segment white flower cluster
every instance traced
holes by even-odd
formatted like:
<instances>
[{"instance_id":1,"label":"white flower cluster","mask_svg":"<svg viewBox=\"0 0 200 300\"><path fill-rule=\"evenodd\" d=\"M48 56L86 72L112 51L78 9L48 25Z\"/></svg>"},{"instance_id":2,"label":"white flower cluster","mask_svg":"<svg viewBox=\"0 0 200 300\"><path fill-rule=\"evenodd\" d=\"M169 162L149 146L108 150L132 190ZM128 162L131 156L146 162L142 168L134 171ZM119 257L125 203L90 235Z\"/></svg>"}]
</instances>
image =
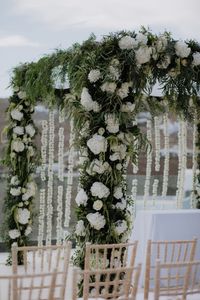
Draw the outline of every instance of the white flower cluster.
<instances>
[{"instance_id":1,"label":"white flower cluster","mask_svg":"<svg viewBox=\"0 0 200 300\"><path fill-rule=\"evenodd\" d=\"M162 191L162 195L164 198L167 194L168 185L169 175L169 140L168 123L168 114L166 113L163 118L164 123L163 125L164 141L165 157L164 162L163 179Z\"/></svg>"},{"instance_id":2,"label":"white flower cluster","mask_svg":"<svg viewBox=\"0 0 200 300\"><path fill-rule=\"evenodd\" d=\"M64 179L64 127L60 127L59 130L58 134L59 138L58 147L58 179L61 181L65 180Z\"/></svg>"},{"instance_id":3,"label":"white flower cluster","mask_svg":"<svg viewBox=\"0 0 200 300\"><path fill-rule=\"evenodd\" d=\"M136 48L138 44L135 38L133 38L127 35L127 36L122 37L119 41L119 45L120 49L124 50L128 50Z\"/></svg>"},{"instance_id":4,"label":"white flower cluster","mask_svg":"<svg viewBox=\"0 0 200 300\"><path fill-rule=\"evenodd\" d=\"M56 241L57 245L61 245L62 241L63 233L62 223L63 209L63 186L61 185L58 186L57 195L57 212L56 229Z\"/></svg>"},{"instance_id":5,"label":"white flower cluster","mask_svg":"<svg viewBox=\"0 0 200 300\"><path fill-rule=\"evenodd\" d=\"M117 209L124 210L126 208L127 204L126 199L124 198L122 198L120 202L117 202L115 206Z\"/></svg>"},{"instance_id":6,"label":"white flower cluster","mask_svg":"<svg viewBox=\"0 0 200 300\"><path fill-rule=\"evenodd\" d=\"M84 189L81 188L78 193L75 199L76 204L79 206L81 205L86 206L87 204L88 198L87 194L84 190Z\"/></svg>"},{"instance_id":7,"label":"white flower cluster","mask_svg":"<svg viewBox=\"0 0 200 300\"><path fill-rule=\"evenodd\" d=\"M42 246L43 245L44 231L44 224L45 212L46 204L45 206L46 190L44 189L40 189L39 206L39 217L38 222L39 220L38 224L39 222L38 231L38 246Z\"/></svg>"},{"instance_id":8,"label":"white flower cluster","mask_svg":"<svg viewBox=\"0 0 200 300\"><path fill-rule=\"evenodd\" d=\"M96 174L94 173L102 174L106 171L109 170L110 166L108 162L104 162L97 159L94 159L91 163L88 169L87 168L87 173L90 175Z\"/></svg>"},{"instance_id":9,"label":"white flower cluster","mask_svg":"<svg viewBox=\"0 0 200 300\"><path fill-rule=\"evenodd\" d=\"M97 230L99 230L105 226L106 222L106 221L103 215L102 215L98 212L94 213L91 213L87 214L86 219L87 217L87 219L90 224L90 226Z\"/></svg>"},{"instance_id":10,"label":"white flower cluster","mask_svg":"<svg viewBox=\"0 0 200 300\"><path fill-rule=\"evenodd\" d=\"M127 223L125 220L117 220L119 221L115 222L115 230L116 234L120 235L126 232L128 228Z\"/></svg>"},{"instance_id":11,"label":"white flower cluster","mask_svg":"<svg viewBox=\"0 0 200 300\"><path fill-rule=\"evenodd\" d=\"M98 81L101 77L101 73L99 69L94 69L90 71L88 75L88 78L91 83L94 83Z\"/></svg>"},{"instance_id":12,"label":"white flower cluster","mask_svg":"<svg viewBox=\"0 0 200 300\"><path fill-rule=\"evenodd\" d=\"M122 99L126 98L127 96L128 98L129 92L129 88L132 87L133 83L134 82L125 82L121 84L121 86L117 91L117 95Z\"/></svg>"},{"instance_id":13,"label":"white flower cluster","mask_svg":"<svg viewBox=\"0 0 200 300\"><path fill-rule=\"evenodd\" d=\"M13 188L13 186L10 190L10 194L13 196L17 196L21 195L21 191L22 193L21 188L22 187L17 187Z\"/></svg>"},{"instance_id":14,"label":"white flower cluster","mask_svg":"<svg viewBox=\"0 0 200 300\"><path fill-rule=\"evenodd\" d=\"M17 135L24 135L24 127L20 126L17 126L13 128L13 133Z\"/></svg>"},{"instance_id":15,"label":"white flower cluster","mask_svg":"<svg viewBox=\"0 0 200 300\"><path fill-rule=\"evenodd\" d=\"M123 196L123 191L121 186L116 186L114 189L114 191L113 196L117 199L121 199Z\"/></svg>"},{"instance_id":16,"label":"white flower cluster","mask_svg":"<svg viewBox=\"0 0 200 300\"><path fill-rule=\"evenodd\" d=\"M96 197L100 198L98 199L106 198L110 195L110 191L108 187L106 187L103 183L99 182L94 182L91 187L91 192L92 196Z\"/></svg>"},{"instance_id":17,"label":"white flower cluster","mask_svg":"<svg viewBox=\"0 0 200 300\"><path fill-rule=\"evenodd\" d=\"M22 196L22 200L25 201L29 200L31 197L35 196L36 191L36 187L34 182L32 181L31 181L27 183L26 187L23 192L24 192Z\"/></svg>"},{"instance_id":18,"label":"white flower cluster","mask_svg":"<svg viewBox=\"0 0 200 300\"><path fill-rule=\"evenodd\" d=\"M103 202L100 200L96 200L93 204L93 209L97 211L101 210L101 209L103 206Z\"/></svg>"},{"instance_id":19,"label":"white flower cluster","mask_svg":"<svg viewBox=\"0 0 200 300\"><path fill-rule=\"evenodd\" d=\"M96 134L94 136L87 141L87 145L91 152L92 152L96 155L101 153L102 152L106 152L107 148L107 142L106 138L100 135Z\"/></svg>"},{"instance_id":20,"label":"white flower cluster","mask_svg":"<svg viewBox=\"0 0 200 300\"><path fill-rule=\"evenodd\" d=\"M101 89L104 93L105 92L112 94L114 93L117 87L116 83L114 82L106 82L101 85Z\"/></svg>"},{"instance_id":21,"label":"white flower cluster","mask_svg":"<svg viewBox=\"0 0 200 300\"><path fill-rule=\"evenodd\" d=\"M120 63L118 59L113 59L110 64L109 69L109 78L112 80L118 80L120 76L120 71L119 66L120 68Z\"/></svg>"},{"instance_id":22,"label":"white flower cluster","mask_svg":"<svg viewBox=\"0 0 200 300\"><path fill-rule=\"evenodd\" d=\"M106 128L110 133L117 133L119 130L119 120L116 116L115 114L106 114L105 117L105 124L107 125Z\"/></svg>"},{"instance_id":23,"label":"white flower cluster","mask_svg":"<svg viewBox=\"0 0 200 300\"><path fill-rule=\"evenodd\" d=\"M110 155L109 159L112 161L121 160L125 159L126 155L127 147L125 144L119 144L115 145L111 145L110 148L114 153Z\"/></svg>"},{"instance_id":24,"label":"white flower cluster","mask_svg":"<svg viewBox=\"0 0 200 300\"><path fill-rule=\"evenodd\" d=\"M98 102L92 100L92 98L90 94L89 93L88 89L84 87L82 90L81 97L81 103L83 107L84 107L86 111L90 111L99 112L101 108L99 104L98 103Z\"/></svg>"},{"instance_id":25,"label":"white flower cluster","mask_svg":"<svg viewBox=\"0 0 200 300\"><path fill-rule=\"evenodd\" d=\"M85 230L84 221L83 220L79 220L76 225L75 234L79 236L85 236L86 234Z\"/></svg>"},{"instance_id":26,"label":"white flower cluster","mask_svg":"<svg viewBox=\"0 0 200 300\"><path fill-rule=\"evenodd\" d=\"M11 229L13 230L9 230L9 237L14 240L15 239L19 237L20 237L21 234L19 230L17 229Z\"/></svg>"},{"instance_id":27,"label":"white flower cluster","mask_svg":"<svg viewBox=\"0 0 200 300\"><path fill-rule=\"evenodd\" d=\"M177 43L176 41L175 48L176 55L180 57L181 58L187 58L189 55L191 51L191 50L186 43L182 41L178 41Z\"/></svg>"},{"instance_id":28,"label":"white flower cluster","mask_svg":"<svg viewBox=\"0 0 200 300\"><path fill-rule=\"evenodd\" d=\"M24 225L27 224L30 218L30 211L28 209L24 208L18 208L17 211L16 218L19 223Z\"/></svg>"},{"instance_id":29,"label":"white flower cluster","mask_svg":"<svg viewBox=\"0 0 200 300\"><path fill-rule=\"evenodd\" d=\"M13 150L18 153L23 152L25 148L25 146L23 142L22 143L21 139L15 139L14 141L13 139L11 146L12 150Z\"/></svg>"},{"instance_id":30,"label":"white flower cluster","mask_svg":"<svg viewBox=\"0 0 200 300\"><path fill-rule=\"evenodd\" d=\"M142 46L137 50L135 52L135 56L137 64L140 65L144 64L150 61L152 52L152 48L147 46Z\"/></svg>"},{"instance_id":31,"label":"white flower cluster","mask_svg":"<svg viewBox=\"0 0 200 300\"><path fill-rule=\"evenodd\" d=\"M19 185L20 182L18 176L16 175L14 176L12 176L10 182L10 184L15 186Z\"/></svg>"},{"instance_id":32,"label":"white flower cluster","mask_svg":"<svg viewBox=\"0 0 200 300\"><path fill-rule=\"evenodd\" d=\"M47 158L47 154L48 136L48 122L46 120L42 120L41 126L42 125L41 142L41 171L40 176L42 181L45 181L46 179L46 170Z\"/></svg>"},{"instance_id":33,"label":"white flower cluster","mask_svg":"<svg viewBox=\"0 0 200 300\"><path fill-rule=\"evenodd\" d=\"M10 112L10 114L13 120L21 121L24 115L23 112L22 112L16 108L14 109Z\"/></svg>"},{"instance_id":34,"label":"white flower cluster","mask_svg":"<svg viewBox=\"0 0 200 300\"><path fill-rule=\"evenodd\" d=\"M25 128L26 133L31 137L33 137L35 135L36 131L32 124L28 124Z\"/></svg>"}]
</instances>

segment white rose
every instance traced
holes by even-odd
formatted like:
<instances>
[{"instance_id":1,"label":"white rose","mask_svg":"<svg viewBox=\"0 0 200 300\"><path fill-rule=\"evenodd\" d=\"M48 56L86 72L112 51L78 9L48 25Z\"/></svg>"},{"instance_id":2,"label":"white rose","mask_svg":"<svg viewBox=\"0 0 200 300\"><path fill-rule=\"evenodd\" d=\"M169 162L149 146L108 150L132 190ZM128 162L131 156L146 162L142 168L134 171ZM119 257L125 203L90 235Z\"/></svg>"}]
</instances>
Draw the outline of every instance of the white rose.
<instances>
[{"instance_id":1,"label":"white rose","mask_svg":"<svg viewBox=\"0 0 200 300\"><path fill-rule=\"evenodd\" d=\"M12 177L10 181L10 184L13 185L19 185L19 183L20 183L17 175L16 175Z\"/></svg>"},{"instance_id":2,"label":"white rose","mask_svg":"<svg viewBox=\"0 0 200 300\"><path fill-rule=\"evenodd\" d=\"M95 112L99 112L100 110L100 106L95 100L94 102L90 94L89 93L88 89L84 87L82 90L81 97L81 101L80 101L82 105L85 109L87 111L91 111L93 110Z\"/></svg>"},{"instance_id":3,"label":"white rose","mask_svg":"<svg viewBox=\"0 0 200 300\"><path fill-rule=\"evenodd\" d=\"M11 114L12 119L19 121L21 121L23 117L23 113L21 112L17 109L13 109L10 114Z\"/></svg>"},{"instance_id":4,"label":"white rose","mask_svg":"<svg viewBox=\"0 0 200 300\"><path fill-rule=\"evenodd\" d=\"M17 135L23 135L24 133L24 128L20 126L15 126L17 127L13 128L13 132Z\"/></svg>"},{"instance_id":5,"label":"white rose","mask_svg":"<svg viewBox=\"0 0 200 300\"><path fill-rule=\"evenodd\" d=\"M182 41L179 41L175 43L175 49L176 55L182 58L184 58L188 57L191 51L191 50L186 43Z\"/></svg>"},{"instance_id":6,"label":"white rose","mask_svg":"<svg viewBox=\"0 0 200 300\"><path fill-rule=\"evenodd\" d=\"M85 228L83 220L79 220L76 225L75 234L79 236L85 236L86 235Z\"/></svg>"},{"instance_id":7,"label":"white rose","mask_svg":"<svg viewBox=\"0 0 200 300\"><path fill-rule=\"evenodd\" d=\"M122 164L118 163L117 165L116 163L116 168L117 170L121 170L122 168Z\"/></svg>"},{"instance_id":8,"label":"white rose","mask_svg":"<svg viewBox=\"0 0 200 300\"><path fill-rule=\"evenodd\" d=\"M17 229L11 229L13 230L9 230L9 236L11 239L15 239L19 237L21 236L19 235L21 235L19 230Z\"/></svg>"},{"instance_id":9,"label":"white rose","mask_svg":"<svg viewBox=\"0 0 200 300\"><path fill-rule=\"evenodd\" d=\"M25 145L24 147L24 143L19 140L16 140L12 142L12 149L16 152L20 152L24 151Z\"/></svg>"},{"instance_id":10,"label":"white rose","mask_svg":"<svg viewBox=\"0 0 200 300\"><path fill-rule=\"evenodd\" d=\"M105 123L107 124L106 129L111 133L117 133L119 130L119 121L117 117L113 114L106 114L105 117Z\"/></svg>"},{"instance_id":11,"label":"white rose","mask_svg":"<svg viewBox=\"0 0 200 300\"><path fill-rule=\"evenodd\" d=\"M104 92L110 93L114 93L116 89L117 86L115 82L106 82L101 85L101 90Z\"/></svg>"},{"instance_id":12,"label":"white rose","mask_svg":"<svg viewBox=\"0 0 200 300\"><path fill-rule=\"evenodd\" d=\"M25 91L22 91L18 92L18 97L21 99L25 99L26 97L26 92Z\"/></svg>"},{"instance_id":13,"label":"white rose","mask_svg":"<svg viewBox=\"0 0 200 300\"><path fill-rule=\"evenodd\" d=\"M125 36L120 39L118 44L119 44L120 49L125 50L129 50L134 48L137 47L138 43L135 39L127 35L128 36Z\"/></svg>"},{"instance_id":14,"label":"white rose","mask_svg":"<svg viewBox=\"0 0 200 300\"><path fill-rule=\"evenodd\" d=\"M28 209L24 208L25 209L21 208L18 208L17 213L17 217L16 215L17 220L19 223L24 225L28 223L30 216L30 211Z\"/></svg>"},{"instance_id":15,"label":"white rose","mask_svg":"<svg viewBox=\"0 0 200 300\"><path fill-rule=\"evenodd\" d=\"M197 66L200 65L200 52L197 52L193 53L193 61L192 62L193 66Z\"/></svg>"},{"instance_id":16,"label":"white rose","mask_svg":"<svg viewBox=\"0 0 200 300\"><path fill-rule=\"evenodd\" d=\"M92 70L91 70L88 75L88 78L91 83L94 83L100 79L101 75L100 70L96 69Z\"/></svg>"},{"instance_id":17,"label":"white rose","mask_svg":"<svg viewBox=\"0 0 200 300\"><path fill-rule=\"evenodd\" d=\"M25 236L27 236L32 232L32 228L29 224L29 227L28 225L25 231Z\"/></svg>"},{"instance_id":18,"label":"white rose","mask_svg":"<svg viewBox=\"0 0 200 300\"><path fill-rule=\"evenodd\" d=\"M95 134L94 136L87 141L87 145L91 152L92 152L96 155L101 153L102 152L106 152L107 148L107 142L106 138L100 135Z\"/></svg>"},{"instance_id":19,"label":"white rose","mask_svg":"<svg viewBox=\"0 0 200 300\"><path fill-rule=\"evenodd\" d=\"M145 46L141 46L138 50L135 51L135 55L137 64L140 65L144 64L150 61L151 57L152 49L149 47Z\"/></svg>"},{"instance_id":20,"label":"white rose","mask_svg":"<svg viewBox=\"0 0 200 300\"><path fill-rule=\"evenodd\" d=\"M127 103L122 104L120 108L120 111L123 112L133 112L135 108L135 104L130 102L125 102Z\"/></svg>"},{"instance_id":21,"label":"white rose","mask_svg":"<svg viewBox=\"0 0 200 300\"><path fill-rule=\"evenodd\" d=\"M120 220L116 222L115 225L115 232L119 235L123 234L126 230L127 231L128 228L127 223L125 220Z\"/></svg>"},{"instance_id":22,"label":"white rose","mask_svg":"<svg viewBox=\"0 0 200 300\"><path fill-rule=\"evenodd\" d=\"M85 206L87 205L88 197L85 191L83 190L85 189L80 189L75 199L75 201L78 206L82 205Z\"/></svg>"},{"instance_id":23,"label":"white rose","mask_svg":"<svg viewBox=\"0 0 200 300\"><path fill-rule=\"evenodd\" d=\"M33 137L35 135L35 131L36 132L34 127L32 127L34 126L30 124L26 126L25 129L26 133L31 137Z\"/></svg>"},{"instance_id":24,"label":"white rose","mask_svg":"<svg viewBox=\"0 0 200 300\"><path fill-rule=\"evenodd\" d=\"M90 226L97 230L99 230L105 226L106 222L106 221L103 215L102 215L98 212L94 213L93 215L93 213L89 213L86 217L90 224Z\"/></svg>"},{"instance_id":25,"label":"white rose","mask_svg":"<svg viewBox=\"0 0 200 300\"><path fill-rule=\"evenodd\" d=\"M99 211L103 206L103 202L100 200L96 200L93 204L93 209L97 211Z\"/></svg>"},{"instance_id":26,"label":"white rose","mask_svg":"<svg viewBox=\"0 0 200 300\"><path fill-rule=\"evenodd\" d=\"M124 159L126 155L127 147L127 146L123 144L118 144L120 145L111 145L110 148L112 151L117 153L118 154L119 154L120 159Z\"/></svg>"},{"instance_id":27,"label":"white rose","mask_svg":"<svg viewBox=\"0 0 200 300\"><path fill-rule=\"evenodd\" d=\"M102 127L98 129L98 133L99 135L103 135L105 133L105 129Z\"/></svg>"},{"instance_id":28,"label":"white rose","mask_svg":"<svg viewBox=\"0 0 200 300\"><path fill-rule=\"evenodd\" d=\"M117 210L118 209L124 210L126 207L126 201L123 197L121 200L121 202L117 202L115 206L116 206Z\"/></svg>"},{"instance_id":29,"label":"white rose","mask_svg":"<svg viewBox=\"0 0 200 300\"><path fill-rule=\"evenodd\" d=\"M19 188L11 188L10 190L10 194L14 196L18 196L21 195L21 187L17 187Z\"/></svg>"},{"instance_id":30,"label":"white rose","mask_svg":"<svg viewBox=\"0 0 200 300\"><path fill-rule=\"evenodd\" d=\"M123 196L123 194L122 187L118 186L114 188L114 192L113 196L117 199L121 199Z\"/></svg>"},{"instance_id":31,"label":"white rose","mask_svg":"<svg viewBox=\"0 0 200 300\"><path fill-rule=\"evenodd\" d=\"M138 33L136 37L136 41L141 44L146 45L148 41L148 37L144 34L142 33Z\"/></svg>"},{"instance_id":32,"label":"white rose","mask_svg":"<svg viewBox=\"0 0 200 300\"><path fill-rule=\"evenodd\" d=\"M97 197L101 199L103 198L107 198L109 196L110 192L109 188L106 187L103 183L99 182L94 182L91 187L91 192L92 196Z\"/></svg>"},{"instance_id":33,"label":"white rose","mask_svg":"<svg viewBox=\"0 0 200 300\"><path fill-rule=\"evenodd\" d=\"M34 182L28 182L26 186L25 192L24 193L22 197L22 200L25 201L26 201L30 198L34 196L35 196L36 191L36 187Z\"/></svg>"},{"instance_id":34,"label":"white rose","mask_svg":"<svg viewBox=\"0 0 200 300\"><path fill-rule=\"evenodd\" d=\"M91 172L96 172L94 173L103 174L109 167L109 163L107 166L107 163L99 160L98 159L94 159L91 164L90 167Z\"/></svg>"}]
</instances>

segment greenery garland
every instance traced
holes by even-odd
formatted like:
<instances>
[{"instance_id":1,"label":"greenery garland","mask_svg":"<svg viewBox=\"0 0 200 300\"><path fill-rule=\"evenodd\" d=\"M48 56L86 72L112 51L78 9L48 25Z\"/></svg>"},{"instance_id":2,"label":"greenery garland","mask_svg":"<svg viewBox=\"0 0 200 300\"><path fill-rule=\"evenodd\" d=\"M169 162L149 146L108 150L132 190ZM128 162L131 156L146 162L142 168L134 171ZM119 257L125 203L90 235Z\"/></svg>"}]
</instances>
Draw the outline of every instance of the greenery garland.
<instances>
[{"instance_id":1,"label":"greenery garland","mask_svg":"<svg viewBox=\"0 0 200 300\"><path fill-rule=\"evenodd\" d=\"M54 54L41 58L38 62L22 65L15 69L12 81L12 87L26 93L29 105L22 108L27 109L31 106L35 106L38 101L42 101L49 106L58 104L69 116L73 117L77 136L76 143L84 159L81 169L80 181L81 189L76 198L77 206L77 217L78 221L75 232L77 243L77 249L74 262L83 269L84 259L84 246L87 241L94 243L113 243L125 241L130 227L130 216L128 208L131 203L126 196L126 184L124 180L124 175L126 171L126 163L130 159L134 162L142 148L148 145L147 141L133 121L137 113L143 110L147 110L156 115L172 110L184 118L192 119L195 110L199 111L200 105L198 95L200 88L200 45L194 41L175 41L168 32L157 36L143 28L139 33L122 31L105 37L99 42L93 35L81 45L77 44L65 51L58 50ZM34 159L27 156L28 152L26 148L21 153L17 152L15 164L11 158L11 147L8 147L7 155L5 161L10 168L12 175L20 175L20 187L26 188L27 182L27 174L32 173L35 166ZM14 216L14 211L10 211L10 217L6 221L9 229L19 228L21 236L14 239L9 238L10 245L14 242L21 244L27 244L23 226L19 225ZM67 73L70 84L70 94L66 94L65 90L59 92L55 90L55 82L59 77L64 83ZM11 197L8 186L8 197L5 202L10 207L16 207L21 201L22 195ZM159 82L163 93L163 98L150 97L152 89L157 81ZM19 94L14 93L10 100L9 114L11 114L13 99L18 108ZM32 121L29 117L32 110L28 110L21 122L25 125ZM26 161L23 168L17 164L22 155L26 155ZM13 135L11 129L8 130L9 146L13 140ZM200 176L196 177L200 185ZM14 128L11 121L9 128ZM29 222L33 220L30 215ZM137 144L137 149L133 146Z\"/></svg>"}]
</instances>

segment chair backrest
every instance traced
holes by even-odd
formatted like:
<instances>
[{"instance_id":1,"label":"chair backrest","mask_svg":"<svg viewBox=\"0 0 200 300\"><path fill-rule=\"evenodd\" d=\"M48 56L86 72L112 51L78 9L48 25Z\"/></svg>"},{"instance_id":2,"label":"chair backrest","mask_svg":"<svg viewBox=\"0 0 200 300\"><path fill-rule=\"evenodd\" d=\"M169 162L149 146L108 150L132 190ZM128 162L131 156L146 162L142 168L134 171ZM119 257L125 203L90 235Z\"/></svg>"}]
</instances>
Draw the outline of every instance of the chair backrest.
<instances>
[{"instance_id":1,"label":"chair backrest","mask_svg":"<svg viewBox=\"0 0 200 300\"><path fill-rule=\"evenodd\" d=\"M197 241L196 237L192 240L184 240L162 241L154 241L148 240L147 244L146 255L145 275L144 290L144 300L148 299L149 290L154 287L154 277L156 261L159 260L163 263L168 263L189 262L194 260L195 253Z\"/></svg>"},{"instance_id":2,"label":"chair backrest","mask_svg":"<svg viewBox=\"0 0 200 300\"><path fill-rule=\"evenodd\" d=\"M60 245L40 246L42 247L34 246L30 246L18 247L14 245L12 248L12 266L14 274L22 274L27 273L25 274L43 273L52 272L55 268L60 272L59 278L60 294L61 299L64 299L65 290L68 272L71 250L71 242L68 241L65 245ZM19 266L17 263L19 253L23 260L24 264Z\"/></svg>"},{"instance_id":3,"label":"chair backrest","mask_svg":"<svg viewBox=\"0 0 200 300\"><path fill-rule=\"evenodd\" d=\"M109 299L116 300L114 299L127 300L136 300L139 278L141 270L141 263L137 267L123 267L114 269L114 268L109 269L87 270L81 271L74 268L73 277L73 295L72 300L78 299L78 282L83 281L83 300L93 299Z\"/></svg>"},{"instance_id":4,"label":"chair backrest","mask_svg":"<svg viewBox=\"0 0 200 300\"><path fill-rule=\"evenodd\" d=\"M156 264L155 275L154 299L154 300L158 300L163 296L179 296L179 299L186 300L187 295L196 294L200 294L200 261L196 261L184 263L162 263L158 260Z\"/></svg>"},{"instance_id":5,"label":"chair backrest","mask_svg":"<svg viewBox=\"0 0 200 300\"><path fill-rule=\"evenodd\" d=\"M21 275L17 274L14 275L0 276L0 300L6 300L4 299L13 300L55 300L59 299L59 292L56 287L57 276L59 276L59 272L56 270L52 271L54 272L35 274L27 274Z\"/></svg>"},{"instance_id":6,"label":"chair backrest","mask_svg":"<svg viewBox=\"0 0 200 300\"><path fill-rule=\"evenodd\" d=\"M138 241L131 243L108 244L94 244L86 243L85 261L84 268L84 269L91 270L96 269L117 268L129 266L130 267L134 266L135 259L137 250L137 247Z\"/></svg>"}]
</instances>

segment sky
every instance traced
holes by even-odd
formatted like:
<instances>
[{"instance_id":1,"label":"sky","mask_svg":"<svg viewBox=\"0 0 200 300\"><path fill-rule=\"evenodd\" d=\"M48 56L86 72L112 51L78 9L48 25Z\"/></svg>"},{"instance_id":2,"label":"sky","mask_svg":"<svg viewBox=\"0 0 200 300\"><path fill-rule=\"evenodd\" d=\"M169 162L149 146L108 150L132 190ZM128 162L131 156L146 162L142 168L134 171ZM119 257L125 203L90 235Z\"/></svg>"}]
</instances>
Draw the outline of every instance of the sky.
<instances>
[{"instance_id":1,"label":"sky","mask_svg":"<svg viewBox=\"0 0 200 300\"><path fill-rule=\"evenodd\" d=\"M93 33L99 38L103 35L120 30L134 30L138 31L141 26L147 26L155 33L159 33L165 30L172 32L174 38L183 40L194 39L200 42L200 19L199 15L200 7L200 0L93 0L0 0L0 97L7 97L11 94L11 90L8 86L12 75L12 69L20 63L36 61L45 54L53 53L54 49L60 48L64 49L69 47L76 42L81 42L86 39Z\"/></svg>"}]
</instances>

